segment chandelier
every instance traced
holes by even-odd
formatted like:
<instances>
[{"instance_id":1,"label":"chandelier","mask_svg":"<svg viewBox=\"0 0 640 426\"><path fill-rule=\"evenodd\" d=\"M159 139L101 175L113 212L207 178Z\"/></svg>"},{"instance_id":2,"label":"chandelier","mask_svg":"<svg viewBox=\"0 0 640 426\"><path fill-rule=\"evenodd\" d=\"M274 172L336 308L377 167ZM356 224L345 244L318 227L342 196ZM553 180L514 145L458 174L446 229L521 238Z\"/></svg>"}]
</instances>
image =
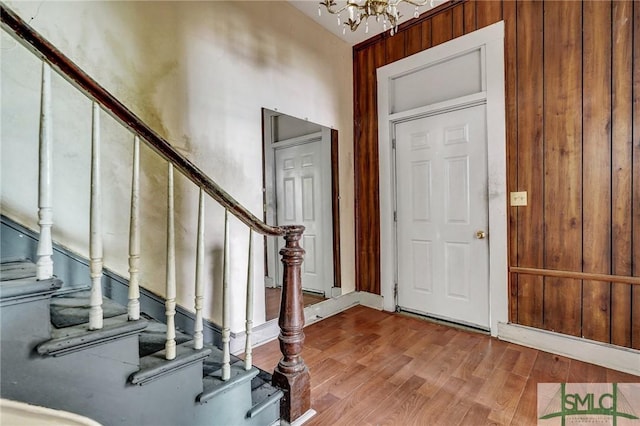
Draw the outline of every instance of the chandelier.
<instances>
[{"instance_id":1,"label":"chandelier","mask_svg":"<svg viewBox=\"0 0 640 426\"><path fill-rule=\"evenodd\" d=\"M401 16L397 6L401 3L406 3L415 6L414 16L416 19L419 15L419 6L425 6L428 2L432 8L435 0L347 0L345 5L341 7L337 4L336 0L323 0L319 2L318 13L321 17L321 6L324 6L329 13L338 15L337 17L338 25L343 25L343 34L345 33L347 25L354 32L362 22L365 21L365 33L369 32L368 23L368 18L375 17L377 23L382 20L384 32L390 27L390 35L392 36L397 32L398 26L398 21ZM348 14L348 19L342 23L341 14L346 10Z\"/></svg>"}]
</instances>

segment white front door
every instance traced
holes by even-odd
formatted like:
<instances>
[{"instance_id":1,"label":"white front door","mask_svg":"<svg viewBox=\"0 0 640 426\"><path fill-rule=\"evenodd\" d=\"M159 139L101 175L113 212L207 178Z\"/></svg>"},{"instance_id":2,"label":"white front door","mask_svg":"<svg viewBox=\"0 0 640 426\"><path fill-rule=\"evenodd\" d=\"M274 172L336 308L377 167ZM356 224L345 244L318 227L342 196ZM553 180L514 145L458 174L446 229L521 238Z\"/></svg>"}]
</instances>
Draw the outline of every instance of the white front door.
<instances>
[{"instance_id":1,"label":"white front door","mask_svg":"<svg viewBox=\"0 0 640 426\"><path fill-rule=\"evenodd\" d=\"M305 251L302 273L302 289L325 294L326 280L331 277L331 271L327 269L325 257L331 255L331 223L326 211L326 206L331 205L330 194L330 181L326 183L327 177L323 175L321 166L322 152L322 140L275 149L276 209L277 225L287 225L300 224L305 226L301 244ZM282 283L282 268L280 262L277 262L277 271L278 283ZM284 244L284 240L279 238L278 251ZM325 225L328 219L329 226Z\"/></svg>"},{"instance_id":2,"label":"white front door","mask_svg":"<svg viewBox=\"0 0 640 426\"><path fill-rule=\"evenodd\" d=\"M395 124L396 152L397 234L398 265L398 305L404 309L485 328L489 328L489 269L486 105L480 105Z\"/></svg>"}]
</instances>

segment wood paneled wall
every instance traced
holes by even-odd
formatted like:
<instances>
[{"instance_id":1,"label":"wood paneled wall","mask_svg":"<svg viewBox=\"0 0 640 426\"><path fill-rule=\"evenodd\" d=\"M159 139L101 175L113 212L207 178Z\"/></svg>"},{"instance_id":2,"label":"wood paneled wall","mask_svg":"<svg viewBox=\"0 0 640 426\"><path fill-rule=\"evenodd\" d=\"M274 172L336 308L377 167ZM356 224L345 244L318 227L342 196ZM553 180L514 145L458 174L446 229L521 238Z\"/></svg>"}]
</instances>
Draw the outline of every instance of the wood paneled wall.
<instances>
[{"instance_id":1,"label":"wood paneled wall","mask_svg":"<svg viewBox=\"0 0 640 426\"><path fill-rule=\"evenodd\" d=\"M509 208L510 322L640 349L640 149L640 3L631 1L565 1L457 0L442 5L401 28L396 36L380 35L354 47L354 77L356 232L356 289L380 294L378 161L376 68L504 19L505 39L508 191L528 191L529 206Z\"/></svg>"}]
</instances>

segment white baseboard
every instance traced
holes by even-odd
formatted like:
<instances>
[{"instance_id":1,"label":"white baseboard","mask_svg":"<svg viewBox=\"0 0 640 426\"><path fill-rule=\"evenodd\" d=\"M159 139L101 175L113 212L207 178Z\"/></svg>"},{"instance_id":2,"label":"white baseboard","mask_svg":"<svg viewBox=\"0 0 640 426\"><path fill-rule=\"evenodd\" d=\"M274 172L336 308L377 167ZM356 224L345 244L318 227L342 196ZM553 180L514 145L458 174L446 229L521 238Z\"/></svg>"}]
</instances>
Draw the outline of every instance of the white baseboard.
<instances>
[{"instance_id":1,"label":"white baseboard","mask_svg":"<svg viewBox=\"0 0 640 426\"><path fill-rule=\"evenodd\" d=\"M280 420L278 424L281 426L301 426L311 419L311 418L317 414L316 410L310 409L302 415L291 423L288 422L283 420Z\"/></svg>"},{"instance_id":2,"label":"white baseboard","mask_svg":"<svg viewBox=\"0 0 640 426\"><path fill-rule=\"evenodd\" d=\"M560 355L612 369L635 375L640 376L640 351L562 334L514 324L498 323L498 338L505 341Z\"/></svg>"},{"instance_id":3,"label":"white baseboard","mask_svg":"<svg viewBox=\"0 0 640 426\"><path fill-rule=\"evenodd\" d=\"M316 322L339 313L357 305L361 305L380 310L382 310L383 299L382 296L364 292L351 292L335 298L329 299L319 303L309 306L305 308L305 325L309 325Z\"/></svg>"}]
</instances>

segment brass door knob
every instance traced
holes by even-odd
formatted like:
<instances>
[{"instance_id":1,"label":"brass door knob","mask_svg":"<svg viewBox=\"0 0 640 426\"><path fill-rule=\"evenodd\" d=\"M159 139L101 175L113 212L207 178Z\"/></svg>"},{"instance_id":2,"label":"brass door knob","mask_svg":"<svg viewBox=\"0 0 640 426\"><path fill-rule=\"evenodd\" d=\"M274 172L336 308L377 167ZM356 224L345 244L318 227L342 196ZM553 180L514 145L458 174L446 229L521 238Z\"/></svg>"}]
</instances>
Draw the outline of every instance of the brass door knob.
<instances>
[{"instance_id":1,"label":"brass door knob","mask_svg":"<svg viewBox=\"0 0 640 426\"><path fill-rule=\"evenodd\" d=\"M476 233L476 238L478 239L482 239L486 238L486 234L485 231L481 230L478 230Z\"/></svg>"}]
</instances>

